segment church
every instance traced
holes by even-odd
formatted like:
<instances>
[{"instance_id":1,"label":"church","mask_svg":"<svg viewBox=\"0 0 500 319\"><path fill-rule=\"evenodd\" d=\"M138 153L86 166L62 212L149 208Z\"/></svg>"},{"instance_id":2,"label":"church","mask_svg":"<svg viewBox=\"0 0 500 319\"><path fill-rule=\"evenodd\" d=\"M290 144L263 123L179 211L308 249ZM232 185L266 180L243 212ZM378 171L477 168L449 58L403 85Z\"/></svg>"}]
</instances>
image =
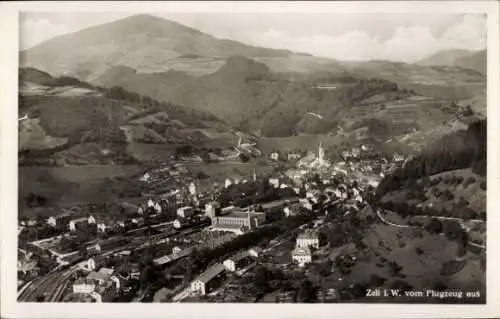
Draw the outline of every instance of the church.
<instances>
[{"instance_id":1,"label":"church","mask_svg":"<svg viewBox=\"0 0 500 319\"><path fill-rule=\"evenodd\" d=\"M330 167L331 163L327 160L325 158L325 150L321 142L320 141L318 149L317 156L311 152L310 156L307 156L299 161L299 166L305 166L309 168L319 168Z\"/></svg>"}]
</instances>

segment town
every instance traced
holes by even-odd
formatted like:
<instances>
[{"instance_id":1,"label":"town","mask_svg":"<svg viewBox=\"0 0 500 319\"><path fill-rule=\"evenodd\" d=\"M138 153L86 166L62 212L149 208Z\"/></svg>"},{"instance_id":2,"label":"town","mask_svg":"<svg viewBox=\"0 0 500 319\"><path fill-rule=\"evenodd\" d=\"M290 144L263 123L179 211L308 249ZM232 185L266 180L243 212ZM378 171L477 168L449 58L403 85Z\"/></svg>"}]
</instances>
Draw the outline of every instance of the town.
<instances>
[{"instance_id":1,"label":"town","mask_svg":"<svg viewBox=\"0 0 500 319\"><path fill-rule=\"evenodd\" d=\"M175 302L209 300L220 302L253 302L260 299L272 302L288 302L302 298L310 299L312 288L310 280L304 287L274 289L289 276L305 277L312 272L334 272L336 256L332 256L327 246L328 236L325 230L342 216L355 215L369 208L369 199L382 176L402 164L405 158L397 154L390 160L376 155L372 148L364 145L341 152L341 160L333 163L325 158L325 150L320 142L317 153L289 153L285 155L274 152L268 155L270 161L285 163L285 169L265 177L250 173L248 179L234 180L227 178L220 187L217 183L210 189L199 191L196 180L182 176L189 171L179 164L146 172L135 182L146 184L150 191L141 204L123 203L119 217L98 213L95 207L69 209L47 219L19 221L19 286L18 299L22 301L72 301L76 302L161 301ZM316 291L314 299L333 302L339 298L336 282ZM176 176L179 186L184 179L185 186L165 191L164 180Z\"/></svg>"}]
</instances>

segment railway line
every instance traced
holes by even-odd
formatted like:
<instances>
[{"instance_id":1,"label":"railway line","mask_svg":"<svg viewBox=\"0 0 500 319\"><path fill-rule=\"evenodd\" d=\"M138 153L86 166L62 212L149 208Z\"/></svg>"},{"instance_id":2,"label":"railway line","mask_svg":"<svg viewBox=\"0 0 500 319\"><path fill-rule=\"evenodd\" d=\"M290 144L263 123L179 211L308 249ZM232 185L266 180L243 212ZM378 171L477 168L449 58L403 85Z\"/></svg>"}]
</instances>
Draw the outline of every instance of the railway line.
<instances>
[{"instance_id":1,"label":"railway line","mask_svg":"<svg viewBox=\"0 0 500 319\"><path fill-rule=\"evenodd\" d=\"M79 269L79 264L76 264L65 270L59 270L55 269L44 276L35 279L25 286L18 296L18 302L37 302L39 297L43 296L46 302L58 302L62 300L64 292L69 284L69 280L75 271ZM202 230L202 227L194 227L166 234L161 234L153 236L144 237L144 241L130 243L100 254L100 256L105 257L116 253L122 251L130 249L139 249L160 243L168 238L187 235Z\"/></svg>"}]
</instances>

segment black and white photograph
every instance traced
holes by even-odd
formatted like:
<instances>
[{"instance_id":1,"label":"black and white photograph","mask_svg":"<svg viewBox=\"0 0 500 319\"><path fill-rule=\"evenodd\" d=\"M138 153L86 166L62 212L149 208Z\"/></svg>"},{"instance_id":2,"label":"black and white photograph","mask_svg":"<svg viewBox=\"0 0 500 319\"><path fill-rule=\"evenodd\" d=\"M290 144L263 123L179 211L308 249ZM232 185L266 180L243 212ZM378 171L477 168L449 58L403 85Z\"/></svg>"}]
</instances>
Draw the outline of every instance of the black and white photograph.
<instances>
[{"instance_id":1,"label":"black and white photograph","mask_svg":"<svg viewBox=\"0 0 500 319\"><path fill-rule=\"evenodd\" d=\"M17 208L17 232L9 231L17 253L10 261L17 275L15 298L18 305L50 303L194 304L327 304L486 305L491 289L487 264L491 219L495 217L487 204L488 174L493 164L487 165L488 109L492 109L488 80L490 73L488 54L488 13L463 11L407 12L263 11L225 11L216 9L207 11L116 8L77 10L65 5L64 10L21 10L18 15L18 39L17 90L16 119L17 143L17 183L10 183L9 197Z\"/></svg>"}]
</instances>

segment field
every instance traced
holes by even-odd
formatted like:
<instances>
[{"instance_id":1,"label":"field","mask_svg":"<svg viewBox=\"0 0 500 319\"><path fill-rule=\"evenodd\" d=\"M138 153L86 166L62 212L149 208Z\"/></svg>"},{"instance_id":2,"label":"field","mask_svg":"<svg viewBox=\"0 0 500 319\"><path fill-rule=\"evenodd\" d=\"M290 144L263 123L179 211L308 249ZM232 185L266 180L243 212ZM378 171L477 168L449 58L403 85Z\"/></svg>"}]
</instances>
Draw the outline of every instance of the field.
<instances>
[{"instance_id":1,"label":"field","mask_svg":"<svg viewBox=\"0 0 500 319\"><path fill-rule=\"evenodd\" d=\"M39 167L19 167L19 192L18 196L19 212L19 216L25 216L32 217L38 213L49 212L53 212L53 208L71 206L87 202L103 202L107 201L112 202L118 195L112 193L112 189L106 186L105 179L136 174L141 169L137 166L102 165L101 166L49 167L51 168ZM46 198L46 203L41 207L28 207L25 198L31 192L35 194Z\"/></svg>"},{"instance_id":2,"label":"field","mask_svg":"<svg viewBox=\"0 0 500 319\"><path fill-rule=\"evenodd\" d=\"M23 150L26 149L38 149L53 148L64 144L67 142L67 138L54 137L47 134L40 124L40 119L28 119L30 118L24 120L19 123L19 149Z\"/></svg>"}]
</instances>

